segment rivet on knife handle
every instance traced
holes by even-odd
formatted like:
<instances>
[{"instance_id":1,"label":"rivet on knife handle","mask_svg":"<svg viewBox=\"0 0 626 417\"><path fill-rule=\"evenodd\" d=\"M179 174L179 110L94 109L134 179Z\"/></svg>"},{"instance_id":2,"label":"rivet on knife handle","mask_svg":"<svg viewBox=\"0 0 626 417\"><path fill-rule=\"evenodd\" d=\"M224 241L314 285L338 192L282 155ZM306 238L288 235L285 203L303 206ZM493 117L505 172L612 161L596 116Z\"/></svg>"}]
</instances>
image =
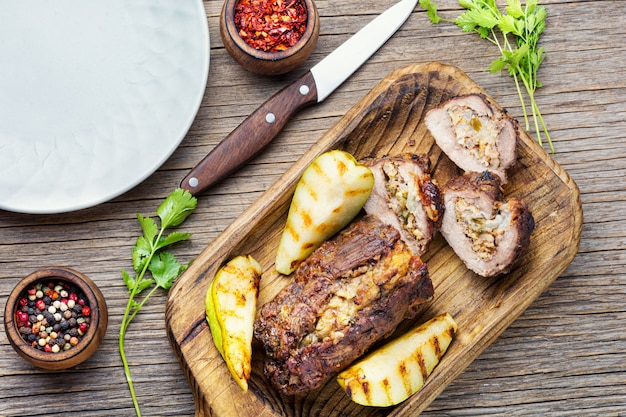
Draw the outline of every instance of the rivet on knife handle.
<instances>
[{"instance_id":1,"label":"rivet on knife handle","mask_svg":"<svg viewBox=\"0 0 626 417\"><path fill-rule=\"evenodd\" d=\"M235 171L259 153L284 127L289 120L297 111L306 106L317 102L317 91L312 74L308 72L274 95L249 116L223 140L200 162L190 172L182 181L180 186L194 194L199 193L220 181Z\"/></svg>"}]
</instances>

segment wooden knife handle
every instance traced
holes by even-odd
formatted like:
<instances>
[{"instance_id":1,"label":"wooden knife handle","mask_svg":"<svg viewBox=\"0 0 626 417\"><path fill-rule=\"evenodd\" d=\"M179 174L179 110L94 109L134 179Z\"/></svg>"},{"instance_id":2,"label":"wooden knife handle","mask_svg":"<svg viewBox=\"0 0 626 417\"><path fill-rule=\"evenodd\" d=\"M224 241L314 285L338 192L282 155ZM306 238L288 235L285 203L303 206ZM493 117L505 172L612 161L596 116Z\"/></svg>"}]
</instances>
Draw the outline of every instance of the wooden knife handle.
<instances>
[{"instance_id":1,"label":"wooden knife handle","mask_svg":"<svg viewBox=\"0 0 626 417\"><path fill-rule=\"evenodd\" d=\"M197 164L181 182L180 187L189 191L193 194L197 194L220 181L235 171L259 153L281 131L292 116L303 107L317 102L317 91L313 75L308 70L305 74L286 87L281 90L269 99L249 116L205 157Z\"/></svg>"}]
</instances>

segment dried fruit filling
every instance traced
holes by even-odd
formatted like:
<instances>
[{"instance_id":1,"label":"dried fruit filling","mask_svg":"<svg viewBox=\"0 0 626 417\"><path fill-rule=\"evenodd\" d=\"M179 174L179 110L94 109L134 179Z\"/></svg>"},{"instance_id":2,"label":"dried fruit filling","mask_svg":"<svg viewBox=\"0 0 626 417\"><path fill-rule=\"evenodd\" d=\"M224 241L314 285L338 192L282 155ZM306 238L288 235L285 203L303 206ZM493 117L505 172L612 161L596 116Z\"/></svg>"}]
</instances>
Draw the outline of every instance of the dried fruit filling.
<instances>
[{"instance_id":1,"label":"dried fruit filling","mask_svg":"<svg viewBox=\"0 0 626 417\"><path fill-rule=\"evenodd\" d=\"M477 206L470 203L461 198L457 198L455 202L457 214L457 220L465 225L465 234L472 242L472 249L480 259L487 259L495 253L499 237L504 233L504 226L511 223L511 212L507 203L496 202L494 206L494 214L491 218L487 218L482 214Z\"/></svg>"},{"instance_id":2,"label":"dried fruit filling","mask_svg":"<svg viewBox=\"0 0 626 417\"><path fill-rule=\"evenodd\" d=\"M253 48L267 52L283 51L293 46L299 41L306 30L307 16L307 10L302 0L239 0L235 7L235 25L241 37Z\"/></svg>"},{"instance_id":3,"label":"dried fruit filling","mask_svg":"<svg viewBox=\"0 0 626 417\"><path fill-rule=\"evenodd\" d=\"M458 105L453 105L447 110L452 123L459 145L468 150L473 157L480 163L487 167L489 166L497 168L501 163L496 141L501 132L501 128L494 121L490 115L480 114L476 113L472 108Z\"/></svg>"},{"instance_id":4,"label":"dried fruit filling","mask_svg":"<svg viewBox=\"0 0 626 417\"><path fill-rule=\"evenodd\" d=\"M15 319L18 326L21 337L34 348L42 351L55 353L66 351L77 345L89 329L91 318L91 308L83 292L73 284L63 281L46 281L34 284L28 287L20 297Z\"/></svg>"}]
</instances>

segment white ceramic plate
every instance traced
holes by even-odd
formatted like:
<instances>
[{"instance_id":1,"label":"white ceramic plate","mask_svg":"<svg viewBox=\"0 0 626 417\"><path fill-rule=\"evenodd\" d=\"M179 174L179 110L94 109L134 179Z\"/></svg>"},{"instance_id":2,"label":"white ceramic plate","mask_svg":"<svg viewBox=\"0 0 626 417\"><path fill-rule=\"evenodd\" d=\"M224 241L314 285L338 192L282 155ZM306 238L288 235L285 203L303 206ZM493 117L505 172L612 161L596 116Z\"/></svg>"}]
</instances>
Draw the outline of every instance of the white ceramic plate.
<instances>
[{"instance_id":1,"label":"white ceramic plate","mask_svg":"<svg viewBox=\"0 0 626 417\"><path fill-rule=\"evenodd\" d=\"M194 119L205 91L209 65L209 38L206 14L201 0L106 0L32 0L28 1L0 0L0 159L0 209L28 213L58 213L90 207L118 196L141 182L158 169L180 144Z\"/></svg>"}]
</instances>

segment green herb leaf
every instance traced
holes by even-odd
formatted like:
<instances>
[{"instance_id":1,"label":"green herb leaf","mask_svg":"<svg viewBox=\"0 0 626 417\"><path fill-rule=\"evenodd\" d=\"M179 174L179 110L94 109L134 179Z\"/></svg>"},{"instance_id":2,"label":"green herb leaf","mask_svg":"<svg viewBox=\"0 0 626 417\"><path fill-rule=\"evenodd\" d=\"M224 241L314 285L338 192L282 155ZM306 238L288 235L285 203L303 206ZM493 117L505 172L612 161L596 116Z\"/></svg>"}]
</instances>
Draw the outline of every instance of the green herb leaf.
<instances>
[{"instance_id":1,"label":"green herb leaf","mask_svg":"<svg viewBox=\"0 0 626 417\"><path fill-rule=\"evenodd\" d=\"M190 233L177 232L173 232L166 237L160 239L157 245L157 249L160 249L170 245L187 239L193 235Z\"/></svg>"},{"instance_id":2,"label":"green herb leaf","mask_svg":"<svg viewBox=\"0 0 626 417\"><path fill-rule=\"evenodd\" d=\"M145 265L149 258L152 252L153 248L151 242L146 239L145 236L140 236L137 240L133 249L132 255L133 267L136 272L139 273L144 269Z\"/></svg>"},{"instance_id":3,"label":"green herb leaf","mask_svg":"<svg viewBox=\"0 0 626 417\"><path fill-rule=\"evenodd\" d=\"M459 0L459 3L463 8L468 9L472 9L480 7L477 2L478 1L472 0Z\"/></svg>"},{"instance_id":4,"label":"green herb leaf","mask_svg":"<svg viewBox=\"0 0 626 417\"><path fill-rule=\"evenodd\" d=\"M502 33L505 34L512 33L517 36L523 33L523 22L518 21L513 17L509 15L504 15L498 26Z\"/></svg>"},{"instance_id":5,"label":"green herb leaf","mask_svg":"<svg viewBox=\"0 0 626 417\"><path fill-rule=\"evenodd\" d=\"M132 277L124 270L122 270L122 276L125 283L129 291L138 294L155 283L154 279L147 279L144 277L137 285L137 281Z\"/></svg>"},{"instance_id":6,"label":"green herb leaf","mask_svg":"<svg viewBox=\"0 0 626 417\"><path fill-rule=\"evenodd\" d=\"M129 292L133 290L136 284L136 280L133 278L123 269L122 272L122 276L123 280L129 291Z\"/></svg>"},{"instance_id":7,"label":"green herb leaf","mask_svg":"<svg viewBox=\"0 0 626 417\"><path fill-rule=\"evenodd\" d=\"M441 20L442 19L438 16L437 11L437 6L435 2L431 2L430 0L419 0L419 5L427 11L427 15L433 24L438 24Z\"/></svg>"},{"instance_id":8,"label":"green herb leaf","mask_svg":"<svg viewBox=\"0 0 626 417\"><path fill-rule=\"evenodd\" d=\"M165 200L159 207L157 211L158 216L161 218L161 225L162 229L166 229L170 227L174 227L179 225L195 210L197 203L197 199L192 194L185 190L178 188L168 196Z\"/></svg>"},{"instance_id":9,"label":"green herb leaf","mask_svg":"<svg viewBox=\"0 0 626 417\"><path fill-rule=\"evenodd\" d=\"M173 254L168 251L163 251L158 254L158 256L153 258L150 264L149 269L156 282L156 285L167 290L171 287L176 279L186 268L186 267L179 262Z\"/></svg>"},{"instance_id":10,"label":"green herb leaf","mask_svg":"<svg viewBox=\"0 0 626 417\"><path fill-rule=\"evenodd\" d=\"M488 68L488 70L492 73L494 73L499 72L505 69L507 65L507 63L504 59L500 58L498 58L492 62Z\"/></svg>"},{"instance_id":11,"label":"green herb leaf","mask_svg":"<svg viewBox=\"0 0 626 417\"><path fill-rule=\"evenodd\" d=\"M491 13L482 9L469 9L454 21L464 32L471 32L477 27L488 29L492 29L497 26L500 21L499 16L496 14Z\"/></svg>"},{"instance_id":12,"label":"green herb leaf","mask_svg":"<svg viewBox=\"0 0 626 417\"><path fill-rule=\"evenodd\" d=\"M520 18L524 16L524 12L520 0L507 0L506 5L506 14L510 15L512 18L516 19Z\"/></svg>"},{"instance_id":13,"label":"green herb leaf","mask_svg":"<svg viewBox=\"0 0 626 417\"><path fill-rule=\"evenodd\" d=\"M153 243L158 232L158 226L152 218L148 217L143 217L141 214L137 213L137 217L140 224L142 228L144 236L148 242Z\"/></svg>"}]
</instances>

